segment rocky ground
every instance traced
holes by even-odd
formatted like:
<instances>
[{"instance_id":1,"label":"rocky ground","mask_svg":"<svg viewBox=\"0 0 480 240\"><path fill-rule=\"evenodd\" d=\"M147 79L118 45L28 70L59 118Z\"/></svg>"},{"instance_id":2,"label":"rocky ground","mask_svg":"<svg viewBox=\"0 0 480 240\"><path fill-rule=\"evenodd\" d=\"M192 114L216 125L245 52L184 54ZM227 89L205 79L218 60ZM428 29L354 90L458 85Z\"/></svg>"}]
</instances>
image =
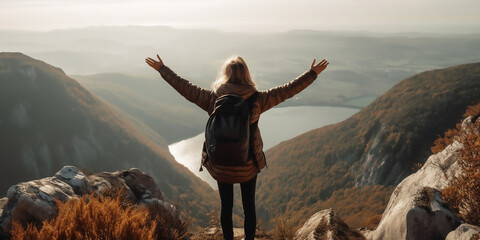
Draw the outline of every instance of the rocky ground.
<instances>
[{"instance_id":1,"label":"rocky ground","mask_svg":"<svg viewBox=\"0 0 480 240\"><path fill-rule=\"evenodd\" d=\"M172 214L176 208L164 200L160 190L153 178L138 169L131 169L114 172L104 172L91 175L86 175L75 167L71 166L65 166L59 171L54 176L32 181L19 183L9 188L7 193L7 197L0 200L0 239L8 238L10 229L13 221L18 222L23 225L30 223L34 223L39 224L45 220L51 219L57 215L56 201L60 200L64 202L70 199L80 197L87 194L95 194L100 195L107 189L123 189L125 195L125 199L131 202L144 205L155 205L166 210Z\"/></svg>"}]
</instances>

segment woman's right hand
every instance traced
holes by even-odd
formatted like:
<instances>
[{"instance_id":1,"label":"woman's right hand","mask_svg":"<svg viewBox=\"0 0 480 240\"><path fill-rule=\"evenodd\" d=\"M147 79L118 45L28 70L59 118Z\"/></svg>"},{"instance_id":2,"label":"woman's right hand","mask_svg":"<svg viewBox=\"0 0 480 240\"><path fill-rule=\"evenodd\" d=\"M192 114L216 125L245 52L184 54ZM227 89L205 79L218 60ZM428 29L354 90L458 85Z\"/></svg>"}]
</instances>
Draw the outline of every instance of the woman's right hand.
<instances>
[{"instance_id":1,"label":"woman's right hand","mask_svg":"<svg viewBox=\"0 0 480 240\"><path fill-rule=\"evenodd\" d=\"M322 61L315 65L316 59L314 59L311 65L311 70L314 70L317 75L321 73L322 71L326 69L326 68L329 63L329 62L324 59Z\"/></svg>"},{"instance_id":2,"label":"woman's right hand","mask_svg":"<svg viewBox=\"0 0 480 240\"><path fill-rule=\"evenodd\" d=\"M161 59L157 53L157 55L158 61L155 60L151 58L150 57L146 58L146 63L151 67L157 71L159 71L159 70L164 64L162 60Z\"/></svg>"}]
</instances>

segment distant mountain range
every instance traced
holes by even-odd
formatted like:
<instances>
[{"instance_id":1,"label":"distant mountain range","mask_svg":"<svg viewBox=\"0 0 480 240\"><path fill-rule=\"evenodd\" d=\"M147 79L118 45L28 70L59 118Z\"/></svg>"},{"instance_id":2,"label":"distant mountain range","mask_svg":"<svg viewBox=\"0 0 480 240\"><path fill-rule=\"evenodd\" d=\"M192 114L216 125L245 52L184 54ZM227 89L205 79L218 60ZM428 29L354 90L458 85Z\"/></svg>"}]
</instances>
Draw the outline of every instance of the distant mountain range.
<instances>
[{"instance_id":1,"label":"distant mountain range","mask_svg":"<svg viewBox=\"0 0 480 240\"><path fill-rule=\"evenodd\" d=\"M313 58L325 58L330 61L329 70L322 73L321 81L317 81L312 88L307 89L291 100L284 102L281 106L293 105L338 106L362 108L391 88L400 80L420 72L436 68L442 68L458 64L476 62L480 61L476 49L480 49L480 35L446 35L401 33L397 34L380 34L360 32L338 32L299 30L274 33L249 33L227 32L204 29L179 29L157 26L148 27L136 26L99 26L93 27L42 32L10 31L0 30L0 45L3 51L20 51L35 58L44 60L55 66L60 67L69 75L91 75L107 73L120 73L142 78L159 77L143 62L147 56L154 57L157 52L166 63L180 75L203 87L208 87L215 78L224 60L233 54L239 54L245 58L259 89L266 89L283 84L307 70ZM91 80L99 79L104 76L94 76Z\"/></svg>"},{"instance_id":2,"label":"distant mountain range","mask_svg":"<svg viewBox=\"0 0 480 240\"><path fill-rule=\"evenodd\" d=\"M348 222L356 226L362 226L370 218L382 213L394 185L398 184L431 154L430 148L436 138L459 121L466 107L480 101L480 62L424 72L403 80L359 112L345 121L308 132L290 140L281 143L266 152L269 169L262 172L258 179L258 212L262 218L267 219L277 216L288 216L295 225L302 221L308 216L321 209L332 207Z\"/></svg>"},{"instance_id":3,"label":"distant mountain range","mask_svg":"<svg viewBox=\"0 0 480 240\"><path fill-rule=\"evenodd\" d=\"M20 53L0 53L0 196L4 196L10 186L19 182L52 175L64 165L74 165L87 171L112 171L120 169L139 168L154 177L163 193L173 201L179 201L182 208L188 209L196 225L207 225L208 221L206 214L218 204L217 194L204 182L195 176L186 168L176 162L165 147L154 143L141 134L127 121L101 100L89 92L75 80L66 76L62 70L46 63L29 57Z\"/></svg>"}]
</instances>

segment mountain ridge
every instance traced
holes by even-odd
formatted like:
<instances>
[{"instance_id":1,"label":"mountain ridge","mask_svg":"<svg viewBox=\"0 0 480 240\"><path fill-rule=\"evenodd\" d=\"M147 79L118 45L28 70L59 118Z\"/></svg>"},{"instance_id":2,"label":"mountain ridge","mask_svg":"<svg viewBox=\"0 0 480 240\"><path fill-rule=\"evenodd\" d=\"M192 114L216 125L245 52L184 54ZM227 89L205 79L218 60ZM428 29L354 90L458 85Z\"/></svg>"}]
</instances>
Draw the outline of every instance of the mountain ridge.
<instances>
[{"instance_id":1,"label":"mountain ridge","mask_svg":"<svg viewBox=\"0 0 480 240\"><path fill-rule=\"evenodd\" d=\"M217 195L207 184L196 177L183 166L176 162L167 150L155 144L140 134L116 112L74 80L65 75L63 71L44 62L19 53L0 53L0 133L1 158L3 164L0 171L1 178L0 191L4 193L9 186L33 177L39 178L50 175L60 166L68 164L98 171L137 167L143 169L153 176L166 196L180 202L185 208L189 208L196 220L195 224L206 225L208 221L206 215L217 201ZM19 174L18 169L23 169Z\"/></svg>"},{"instance_id":2,"label":"mountain ridge","mask_svg":"<svg viewBox=\"0 0 480 240\"><path fill-rule=\"evenodd\" d=\"M321 205L333 197L335 192L353 188L358 193L364 186L373 187L377 185L390 186L396 184L411 173L417 164L423 163L430 154L430 149L436 137L456 124L466 107L480 100L480 63L473 63L420 73L402 81L366 107L345 121L310 131L288 141L283 142L265 152L270 168L259 177L258 190L259 213L263 217L288 214L296 224L303 218L297 212L308 206ZM385 204L385 198L381 197L375 201ZM384 206L378 208L376 214L380 214ZM361 207L356 209L357 213L362 211ZM380 192L372 190L371 195ZM350 215L355 213L338 213ZM285 181L290 185L284 186ZM388 190L384 193L390 195Z\"/></svg>"},{"instance_id":3,"label":"mountain ridge","mask_svg":"<svg viewBox=\"0 0 480 240\"><path fill-rule=\"evenodd\" d=\"M103 73L86 76L74 76L82 85L113 106L141 122L148 126L164 138L168 144L180 141L198 133L202 130L207 119L207 114L186 101L174 91L164 86L162 80L158 78L148 78L117 73Z\"/></svg>"}]
</instances>

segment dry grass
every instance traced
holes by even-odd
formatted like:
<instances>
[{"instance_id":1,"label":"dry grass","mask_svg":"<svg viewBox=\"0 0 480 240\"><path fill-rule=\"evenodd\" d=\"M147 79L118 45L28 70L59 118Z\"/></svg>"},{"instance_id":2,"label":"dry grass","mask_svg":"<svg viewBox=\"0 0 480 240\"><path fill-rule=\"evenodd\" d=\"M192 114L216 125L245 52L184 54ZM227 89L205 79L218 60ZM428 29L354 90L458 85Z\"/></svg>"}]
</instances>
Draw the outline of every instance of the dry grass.
<instances>
[{"instance_id":1,"label":"dry grass","mask_svg":"<svg viewBox=\"0 0 480 240\"><path fill-rule=\"evenodd\" d=\"M58 202L59 213L57 217L51 220L42 222L42 226L37 226L30 224L23 226L16 222L13 223L11 232L12 240L28 240L32 239L44 240L67 239L72 240L81 239L85 240L108 239L143 239L152 240L157 239L168 240L185 239L187 236L187 222L159 207L150 207L138 206L131 204L125 204L120 197L114 198L102 196L96 197L92 195L88 195L78 199L72 199L64 203Z\"/></svg>"},{"instance_id":2,"label":"dry grass","mask_svg":"<svg viewBox=\"0 0 480 240\"><path fill-rule=\"evenodd\" d=\"M293 227L291 223L288 219L284 218L278 218L273 220L275 226L270 232L272 239L279 240L289 240L293 239L294 235Z\"/></svg>"},{"instance_id":3,"label":"dry grass","mask_svg":"<svg viewBox=\"0 0 480 240\"><path fill-rule=\"evenodd\" d=\"M476 233L478 234L474 234L471 239L472 240L480 240L480 233Z\"/></svg>"},{"instance_id":4,"label":"dry grass","mask_svg":"<svg viewBox=\"0 0 480 240\"><path fill-rule=\"evenodd\" d=\"M221 227L220 211L218 209L214 209L207 214L207 215L210 219L209 224L209 228L217 228Z\"/></svg>"}]
</instances>

